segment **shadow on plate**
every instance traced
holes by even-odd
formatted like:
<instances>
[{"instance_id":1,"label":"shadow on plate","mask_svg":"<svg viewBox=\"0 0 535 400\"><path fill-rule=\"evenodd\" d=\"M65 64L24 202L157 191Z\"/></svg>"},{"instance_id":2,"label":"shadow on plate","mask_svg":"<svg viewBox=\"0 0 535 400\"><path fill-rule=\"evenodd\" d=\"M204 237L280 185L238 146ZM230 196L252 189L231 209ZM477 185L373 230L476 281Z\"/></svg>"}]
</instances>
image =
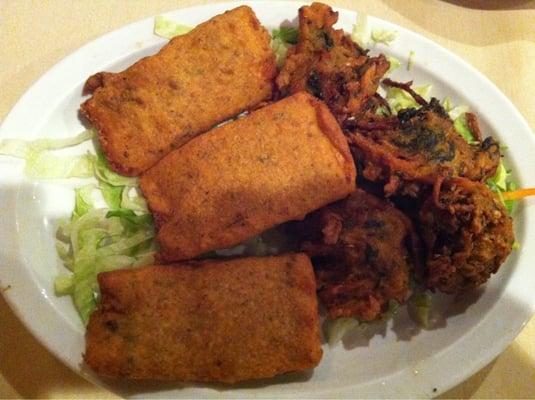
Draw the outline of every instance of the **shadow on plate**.
<instances>
[{"instance_id":1,"label":"shadow on plate","mask_svg":"<svg viewBox=\"0 0 535 400\"><path fill-rule=\"evenodd\" d=\"M109 380L103 380L105 384L113 388L114 391L121 396L128 397L154 392L167 392L177 390L181 390L189 388L211 389L223 394L228 391L233 391L241 389L257 389L266 388L270 386L288 383L305 382L311 379L313 375L313 370L308 371L289 373L272 378L249 381L232 385L216 384L167 382L146 380L148 381L127 381L119 383Z\"/></svg>"},{"instance_id":2,"label":"shadow on plate","mask_svg":"<svg viewBox=\"0 0 535 400\"><path fill-rule=\"evenodd\" d=\"M450 296L438 293L432 295L433 300L430 318L430 325L424 329L411 314L407 305L401 306L391 321L372 322L355 328L348 331L342 339L343 346L347 350L351 350L358 347L368 347L372 339L376 337L385 337L390 329L396 336L397 341L409 341L420 333L423 329L431 331L446 328L448 319L457 315L465 313L471 305L475 304L484 292L483 288L454 296ZM320 306L320 314L323 320L322 327L322 343L328 343L327 333L329 329L327 320L325 320L325 310Z\"/></svg>"}]
</instances>

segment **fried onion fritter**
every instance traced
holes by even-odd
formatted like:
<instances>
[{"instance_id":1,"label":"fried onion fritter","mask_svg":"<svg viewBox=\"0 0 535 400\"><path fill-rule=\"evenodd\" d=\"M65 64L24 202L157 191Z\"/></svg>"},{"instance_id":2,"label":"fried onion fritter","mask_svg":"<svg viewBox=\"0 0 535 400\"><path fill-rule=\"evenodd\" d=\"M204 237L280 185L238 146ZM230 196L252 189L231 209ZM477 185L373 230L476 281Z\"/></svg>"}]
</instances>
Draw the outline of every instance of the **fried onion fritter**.
<instances>
[{"instance_id":1,"label":"fried onion fritter","mask_svg":"<svg viewBox=\"0 0 535 400\"><path fill-rule=\"evenodd\" d=\"M313 3L309 6L304 6L299 9L299 36L297 45L290 49L284 65L276 81L282 96L305 90L324 101L336 117L340 123L350 116L356 117L365 112L369 99L375 95L380 80L389 68L389 64L383 54L376 57L370 57L341 30L334 29L333 25L337 22L338 13L333 11L331 7L320 3Z\"/></svg>"},{"instance_id":2,"label":"fried onion fritter","mask_svg":"<svg viewBox=\"0 0 535 400\"><path fill-rule=\"evenodd\" d=\"M358 189L346 199L330 205L310 215L304 223L305 240L301 248L312 257L316 273L319 298L326 307L330 318L347 317L354 317L362 321L378 320L387 310L391 299L403 304L410 294L409 277L412 261L410 248L417 246L418 241L409 219L389 202Z\"/></svg>"},{"instance_id":3,"label":"fried onion fritter","mask_svg":"<svg viewBox=\"0 0 535 400\"><path fill-rule=\"evenodd\" d=\"M363 177L370 181L383 183L385 195L404 194L415 196L419 194L421 184L433 185L438 177L462 177L482 182L493 176L500 161L500 152L498 143L489 137L478 144L468 144L455 129L452 121L437 99L432 99L429 104L417 109L406 109L399 112L396 118L390 117L374 122L370 129L357 128L351 137L354 147L354 155L361 164Z\"/></svg>"},{"instance_id":4,"label":"fried onion fritter","mask_svg":"<svg viewBox=\"0 0 535 400\"><path fill-rule=\"evenodd\" d=\"M454 178L437 185L433 193L425 202L420 212L419 220L423 239L427 248L426 273L426 284L429 288L452 294L463 290L477 287L487 281L492 274L496 273L511 251L514 240L512 221L504 206L488 187L480 183L461 178Z\"/></svg>"}]
</instances>

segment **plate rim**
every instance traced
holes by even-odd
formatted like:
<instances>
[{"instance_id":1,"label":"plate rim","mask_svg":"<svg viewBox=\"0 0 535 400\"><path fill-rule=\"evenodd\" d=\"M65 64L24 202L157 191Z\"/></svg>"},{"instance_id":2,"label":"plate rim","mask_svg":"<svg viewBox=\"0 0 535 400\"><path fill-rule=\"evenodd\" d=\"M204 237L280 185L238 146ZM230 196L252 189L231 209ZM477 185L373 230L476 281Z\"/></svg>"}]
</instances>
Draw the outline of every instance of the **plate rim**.
<instances>
[{"instance_id":1,"label":"plate rim","mask_svg":"<svg viewBox=\"0 0 535 400\"><path fill-rule=\"evenodd\" d=\"M126 32L137 26L153 22L153 17L148 17L130 23L112 31L108 32L85 44L59 61L28 88L5 117L0 128L0 137L2 137L18 109L23 108L33 92L48 79L50 75L63 68L89 50L111 40L121 32ZM383 19L370 16L370 21L393 27L415 37L440 51L448 58L453 60L464 69L467 70L492 91L492 95L499 98L499 102L507 106L507 112L513 115L516 123L523 125L523 130L531 133L531 146L535 149L535 141L533 133L528 123L510 100L495 86L493 82L462 58L423 35ZM508 331L506 335L502 336L499 346L495 346L476 362L472 361L468 370L454 370L448 382L432 395L438 395L470 376L495 358L518 334L535 311L535 295L532 295L530 308L525 310L524 322L516 330ZM42 345L65 365L78 374L97 385L113 391L115 390L102 382L91 373L75 367L67 356L47 342L36 328L29 320L29 316L24 314L21 307L12 290L3 293L4 298L13 312L36 339ZM281 1L235 1L221 3L179 8L160 14L167 15L178 13L188 10L192 12L197 11L204 15L218 13L220 9L228 9L243 4L250 5L253 9L270 4L275 7L288 6L289 2ZM354 395L353 387L337 388L336 395ZM355 16L359 11L333 7L337 11ZM291 2L291 6L296 8L308 2ZM0 277L3 283L5 274L0 269ZM152 38L152 44L162 40Z\"/></svg>"}]
</instances>

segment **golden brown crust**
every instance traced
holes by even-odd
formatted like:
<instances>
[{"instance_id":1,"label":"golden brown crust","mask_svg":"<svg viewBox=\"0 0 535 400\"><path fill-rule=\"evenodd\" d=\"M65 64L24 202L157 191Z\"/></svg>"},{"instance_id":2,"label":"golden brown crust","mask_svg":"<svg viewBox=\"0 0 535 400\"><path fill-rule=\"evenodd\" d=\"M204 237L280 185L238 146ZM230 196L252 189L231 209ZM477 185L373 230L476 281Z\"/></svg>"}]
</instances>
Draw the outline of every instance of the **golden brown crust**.
<instances>
[{"instance_id":1,"label":"golden brown crust","mask_svg":"<svg viewBox=\"0 0 535 400\"><path fill-rule=\"evenodd\" d=\"M301 248L312 257L316 274L319 298L326 308L330 318L356 318L362 321L378 320L388 309L389 303L393 300L400 304L405 302L410 293L409 279L412 262L407 244L417 240L411 221L388 201L374 196L358 188L348 198L329 205L309 215L299 228L304 239Z\"/></svg>"},{"instance_id":2,"label":"golden brown crust","mask_svg":"<svg viewBox=\"0 0 535 400\"><path fill-rule=\"evenodd\" d=\"M404 194L415 196L427 185L433 184L440 177L457 176L483 182L494 175L500 159L499 144L489 137L478 144L469 144L456 130L452 121L437 99L433 98L429 103L418 109L412 108L400 111L395 119L389 118L384 126L377 129L357 129L350 137L355 147L355 155L362 165L362 176L371 181L385 184L385 195ZM473 121L473 127L478 123Z\"/></svg>"},{"instance_id":3,"label":"golden brown crust","mask_svg":"<svg viewBox=\"0 0 535 400\"><path fill-rule=\"evenodd\" d=\"M188 34L175 37L154 56L145 57L124 71L116 74L100 73L89 78L84 88L84 92L93 92L93 96L81 105L81 113L98 129L100 144L112 169L122 174L135 176L146 170L174 148L178 148L195 136L208 130L215 125L246 110L271 97L276 70L274 54L270 46L270 35L260 24L252 10L245 5L226 12L199 25Z\"/></svg>"},{"instance_id":4,"label":"golden brown crust","mask_svg":"<svg viewBox=\"0 0 535 400\"><path fill-rule=\"evenodd\" d=\"M419 214L419 220L423 239L427 248L426 273L426 283L429 288L452 294L478 287L487 281L492 274L496 273L511 252L514 240L514 234L512 220L504 206L495 194L484 184L457 177L444 180L435 186L433 194L424 202Z\"/></svg>"},{"instance_id":5,"label":"golden brown crust","mask_svg":"<svg viewBox=\"0 0 535 400\"><path fill-rule=\"evenodd\" d=\"M353 158L349 149L346 137L343 134L335 118L326 105L322 102L315 99L311 99L316 109L318 123L323 132L329 139L333 145L339 152L345 161L345 165L346 175L349 182L355 182L356 176L355 164Z\"/></svg>"},{"instance_id":6,"label":"golden brown crust","mask_svg":"<svg viewBox=\"0 0 535 400\"><path fill-rule=\"evenodd\" d=\"M168 261L189 259L209 251L233 246L274 226L290 220L302 219L306 214L324 205L345 197L354 190L356 172L352 159L348 159L348 146L340 129L326 108L309 94L299 93L254 112L247 116L217 128L191 141L183 147L172 152L140 177L140 185L159 226L158 238L162 259Z\"/></svg>"},{"instance_id":7,"label":"golden brown crust","mask_svg":"<svg viewBox=\"0 0 535 400\"><path fill-rule=\"evenodd\" d=\"M383 55L371 58L340 29L332 28L338 19L338 14L328 5L316 2L308 6L304 6L299 9L299 32L297 44L289 50L282 69L276 80L278 88L283 96L305 90L323 100L340 123L350 118L362 119L369 111L368 101L375 95L380 80L389 68L389 63Z\"/></svg>"},{"instance_id":8,"label":"golden brown crust","mask_svg":"<svg viewBox=\"0 0 535 400\"><path fill-rule=\"evenodd\" d=\"M268 378L281 373L310 369L318 364L322 355L314 277L310 260L304 254L292 254L284 256L184 263L165 266L155 266L102 273L98 277L101 290L101 306L91 316L87 329L84 361L99 375L116 378L194 381L231 383L251 379Z\"/></svg>"},{"instance_id":9,"label":"golden brown crust","mask_svg":"<svg viewBox=\"0 0 535 400\"><path fill-rule=\"evenodd\" d=\"M114 78L117 74L106 72L98 72L87 79L84 85L83 90L83 95L93 94L97 89L106 85Z\"/></svg>"}]
</instances>

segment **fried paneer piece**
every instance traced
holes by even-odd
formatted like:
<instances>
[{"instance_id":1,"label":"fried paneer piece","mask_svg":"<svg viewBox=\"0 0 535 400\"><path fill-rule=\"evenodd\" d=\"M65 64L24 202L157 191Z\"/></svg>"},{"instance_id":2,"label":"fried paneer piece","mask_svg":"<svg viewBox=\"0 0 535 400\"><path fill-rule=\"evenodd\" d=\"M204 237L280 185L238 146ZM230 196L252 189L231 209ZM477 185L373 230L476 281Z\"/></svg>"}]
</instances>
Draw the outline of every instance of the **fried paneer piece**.
<instances>
[{"instance_id":1,"label":"fried paneer piece","mask_svg":"<svg viewBox=\"0 0 535 400\"><path fill-rule=\"evenodd\" d=\"M219 127L204 135L198 137L168 155L141 177L140 184L159 229L157 237L160 244L162 259L168 261L189 259L212 250L231 247L272 227L287 221L301 219L308 213L331 202L346 197L355 187L355 166L346 141L335 119L323 103L306 93L300 93L260 109L247 116Z\"/></svg>"},{"instance_id":2,"label":"fried paneer piece","mask_svg":"<svg viewBox=\"0 0 535 400\"><path fill-rule=\"evenodd\" d=\"M92 97L81 105L81 111L96 128L102 149L113 170L122 174L136 176L153 165L166 154L223 121L253 107L271 97L276 70L275 58L270 45L270 35L260 24L251 8L242 6L217 16L199 25L189 33L174 38L155 55L142 59L121 73L100 73L88 79L85 92L94 92Z\"/></svg>"},{"instance_id":3,"label":"fried paneer piece","mask_svg":"<svg viewBox=\"0 0 535 400\"><path fill-rule=\"evenodd\" d=\"M333 11L329 6L321 3L313 3L309 6L304 6L299 9L299 33L298 42L295 47L291 48L276 82L283 96L305 90L325 101L337 119L340 123L349 117L357 117L365 111L368 101L376 92L380 80L389 68L389 63L383 55L371 58L341 30L332 29L338 18L338 13Z\"/></svg>"},{"instance_id":4,"label":"fried paneer piece","mask_svg":"<svg viewBox=\"0 0 535 400\"><path fill-rule=\"evenodd\" d=\"M499 144L489 136L479 144L469 145L455 130L453 122L437 100L433 98L429 104L419 109L407 109L399 112L397 118L390 118L378 122L376 127L370 126L370 130L358 128L350 138L355 147L355 156L362 165L362 176L370 181L383 183L386 196L399 194L418 195L421 183L431 185L440 177L464 177L477 181L484 181L494 175L500 159Z\"/></svg>"},{"instance_id":5,"label":"fried paneer piece","mask_svg":"<svg viewBox=\"0 0 535 400\"><path fill-rule=\"evenodd\" d=\"M390 301L394 300L401 304L407 299L410 293L409 282L409 273L412 265L411 254L408 249L416 246L418 241L409 219L389 202L358 189L346 199L323 208L309 216L303 226L308 235L301 248L312 257L317 276L318 296L327 309L330 318L353 317L363 321L377 320L388 310Z\"/></svg>"},{"instance_id":6,"label":"fried paneer piece","mask_svg":"<svg viewBox=\"0 0 535 400\"><path fill-rule=\"evenodd\" d=\"M446 179L441 185L436 186L433 195L428 198L420 211L419 220L423 239L427 248L426 273L426 283L428 287L450 294L477 287L487 281L491 275L496 272L511 252L514 239L512 220L503 205L486 185L461 178Z\"/></svg>"},{"instance_id":7,"label":"fried paneer piece","mask_svg":"<svg viewBox=\"0 0 535 400\"><path fill-rule=\"evenodd\" d=\"M234 383L245 380L273 377L278 374L309 369L318 365L322 355L313 269L307 256L302 253L275 257L238 259L223 261L210 260L163 266L154 266L101 273L98 277L101 293L101 305L91 316L87 327L85 361L98 375L115 378L170 380Z\"/></svg>"}]
</instances>

